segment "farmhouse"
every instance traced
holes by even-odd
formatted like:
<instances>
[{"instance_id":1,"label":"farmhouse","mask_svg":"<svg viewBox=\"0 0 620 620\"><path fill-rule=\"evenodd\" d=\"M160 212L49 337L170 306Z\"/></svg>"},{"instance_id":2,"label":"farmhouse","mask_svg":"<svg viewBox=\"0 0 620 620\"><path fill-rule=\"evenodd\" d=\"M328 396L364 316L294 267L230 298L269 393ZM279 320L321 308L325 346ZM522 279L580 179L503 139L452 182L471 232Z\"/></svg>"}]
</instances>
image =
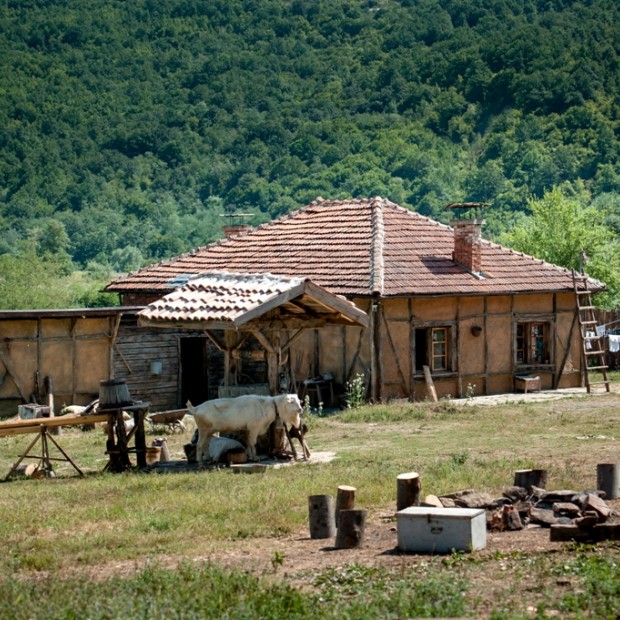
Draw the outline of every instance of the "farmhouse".
<instances>
[{"instance_id":1,"label":"farmhouse","mask_svg":"<svg viewBox=\"0 0 620 620\"><path fill-rule=\"evenodd\" d=\"M335 402L344 384L360 376L374 401L396 398L421 399L428 398L429 373L438 396L462 397L469 394L494 394L514 391L516 377L535 374L544 389L579 386L583 381L582 344L577 319L577 305L572 272L482 239L482 220L470 219L444 225L383 199L318 200L286 216L111 281L106 290L119 293L123 305L143 309L206 274L262 274L307 280L328 294L344 297L369 316L367 323L312 323L312 308L302 309L308 328L300 331L271 317L290 345L278 359L270 381L264 343L253 331L233 347L222 346L232 329L225 325L219 338L190 316L198 299L189 295L185 308L176 306L176 318L147 310L123 315L114 349L114 376L127 378L133 393L151 389L137 396L163 407L217 396L225 376L229 379L231 359L235 362L234 380L240 385L272 384L274 373L286 384L294 384L314 395L322 387L321 400ZM589 288L594 292L604 289L602 283L589 279ZM149 327L138 327L139 314Z\"/></svg>"}]
</instances>

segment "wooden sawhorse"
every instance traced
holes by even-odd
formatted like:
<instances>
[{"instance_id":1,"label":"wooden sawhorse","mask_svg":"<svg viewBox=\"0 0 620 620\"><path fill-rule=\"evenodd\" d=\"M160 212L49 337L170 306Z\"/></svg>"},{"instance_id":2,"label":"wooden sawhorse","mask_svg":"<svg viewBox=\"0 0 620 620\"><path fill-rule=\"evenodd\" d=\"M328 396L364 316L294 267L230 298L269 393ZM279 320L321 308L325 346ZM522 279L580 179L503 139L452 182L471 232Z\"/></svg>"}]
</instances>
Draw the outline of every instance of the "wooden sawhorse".
<instances>
[{"instance_id":1,"label":"wooden sawhorse","mask_svg":"<svg viewBox=\"0 0 620 620\"><path fill-rule=\"evenodd\" d=\"M52 461L59 461L68 462L80 475L84 475L82 471L68 455L49 431L50 428L65 426L92 424L99 422L111 422L111 416L107 414L94 414L90 415L72 415L24 420L16 420L0 423L0 437L5 436L36 433L36 437L31 442L13 466L5 478L7 480L14 475L22 462L29 457L39 459L39 468L48 478L53 475ZM50 456L50 448L49 441L51 441L64 458ZM40 453L36 455L35 448L40 440L41 444Z\"/></svg>"}]
</instances>

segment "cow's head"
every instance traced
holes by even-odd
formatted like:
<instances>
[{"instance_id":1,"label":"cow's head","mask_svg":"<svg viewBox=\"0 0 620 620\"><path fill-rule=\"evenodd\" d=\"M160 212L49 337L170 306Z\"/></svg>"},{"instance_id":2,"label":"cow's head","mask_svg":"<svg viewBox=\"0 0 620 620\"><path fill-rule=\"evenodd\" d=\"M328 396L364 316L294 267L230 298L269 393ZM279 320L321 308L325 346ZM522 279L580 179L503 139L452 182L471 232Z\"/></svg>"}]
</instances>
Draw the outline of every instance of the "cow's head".
<instances>
[{"instance_id":1,"label":"cow's head","mask_svg":"<svg viewBox=\"0 0 620 620\"><path fill-rule=\"evenodd\" d=\"M302 411L302 404L297 394L285 394L280 397L280 403L278 403L279 414L284 422L291 426L298 429L300 427L301 423L300 415Z\"/></svg>"}]
</instances>

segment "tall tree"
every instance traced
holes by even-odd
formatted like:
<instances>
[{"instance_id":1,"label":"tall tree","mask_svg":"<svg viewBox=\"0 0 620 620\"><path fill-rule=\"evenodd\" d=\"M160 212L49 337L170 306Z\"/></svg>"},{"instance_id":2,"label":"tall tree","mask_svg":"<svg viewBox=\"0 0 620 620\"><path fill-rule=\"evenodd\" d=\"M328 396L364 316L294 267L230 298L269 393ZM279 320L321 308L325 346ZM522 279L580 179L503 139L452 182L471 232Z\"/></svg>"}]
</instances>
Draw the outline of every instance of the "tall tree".
<instances>
[{"instance_id":1,"label":"tall tree","mask_svg":"<svg viewBox=\"0 0 620 620\"><path fill-rule=\"evenodd\" d=\"M578 197L569 196L562 189L555 187L539 199L530 198L528 205L532 215L525 219L510 232L503 235L499 241L508 246L554 264L570 269L578 270L583 267L588 274L604 282L607 286L607 291L598 297L597 302L602 307L617 307L620 303L620 262L618 258L620 247L620 238L605 222L606 215L603 210L584 205Z\"/></svg>"}]
</instances>

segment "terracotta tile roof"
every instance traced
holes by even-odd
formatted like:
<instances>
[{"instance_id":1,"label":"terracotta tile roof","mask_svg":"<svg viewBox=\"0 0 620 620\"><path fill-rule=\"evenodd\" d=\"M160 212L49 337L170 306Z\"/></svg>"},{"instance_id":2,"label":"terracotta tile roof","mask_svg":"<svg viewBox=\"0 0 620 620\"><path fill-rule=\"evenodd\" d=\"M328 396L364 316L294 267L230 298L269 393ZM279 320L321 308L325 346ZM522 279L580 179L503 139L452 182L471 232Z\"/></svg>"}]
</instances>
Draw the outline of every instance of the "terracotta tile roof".
<instances>
[{"instance_id":1,"label":"terracotta tile roof","mask_svg":"<svg viewBox=\"0 0 620 620\"><path fill-rule=\"evenodd\" d=\"M454 241L452 228L408 210L382 198L333 201L318 199L306 207L241 234L197 249L172 259L149 266L112 282L105 290L132 293L165 293L183 284L190 276L215 270L238 272L266 272L293 277L305 277L332 292L348 296L473 295L489 295L574 290L570 271L482 239L482 278L470 273L452 260ZM591 280L592 290L600 290L605 285Z\"/></svg>"},{"instance_id":2,"label":"terracotta tile roof","mask_svg":"<svg viewBox=\"0 0 620 620\"><path fill-rule=\"evenodd\" d=\"M367 315L345 298L329 293L305 278L291 278L266 274L237 274L225 272L218 272L195 277L182 286L150 304L138 313L140 324L199 323L204 326L213 325L239 327L264 316L269 312L277 309L281 319L303 319L307 321L308 317L347 324L359 324L365 327L368 323Z\"/></svg>"}]
</instances>

